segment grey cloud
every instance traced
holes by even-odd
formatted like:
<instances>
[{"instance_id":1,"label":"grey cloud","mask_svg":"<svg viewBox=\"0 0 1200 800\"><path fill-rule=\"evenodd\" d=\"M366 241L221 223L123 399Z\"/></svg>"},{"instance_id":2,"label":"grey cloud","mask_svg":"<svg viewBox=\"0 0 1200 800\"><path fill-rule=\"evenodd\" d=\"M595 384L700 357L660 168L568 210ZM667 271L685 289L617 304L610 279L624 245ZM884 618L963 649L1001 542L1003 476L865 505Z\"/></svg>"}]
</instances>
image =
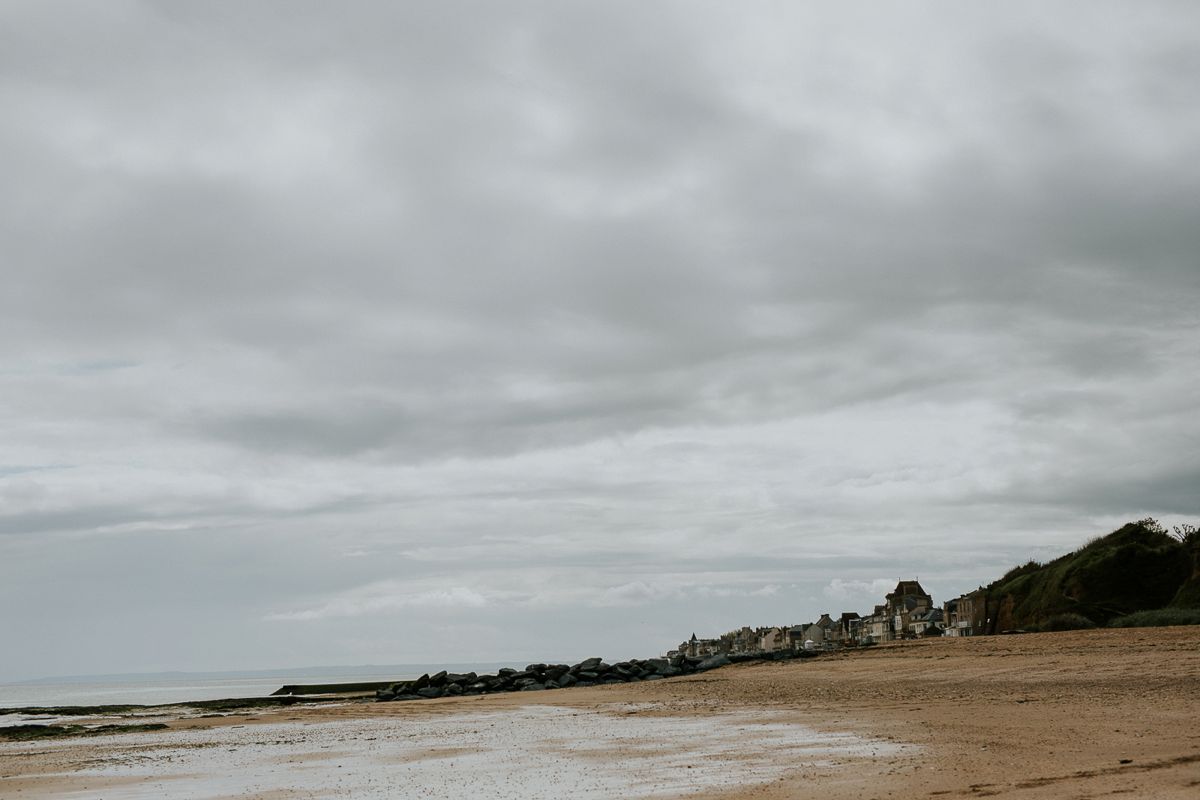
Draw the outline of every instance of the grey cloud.
<instances>
[{"instance_id":1,"label":"grey cloud","mask_svg":"<svg viewBox=\"0 0 1200 800\"><path fill-rule=\"evenodd\" d=\"M207 631L237 631L222 657L233 667L312 655L313 662L413 660L394 640L454 642L403 617L405 597L557 595L559 604L527 608L530 627L507 632L487 608L469 622L443 603L438 618L470 625L490 658L567 619L617 647L628 609L661 609L642 631L709 629L813 614L831 586L864 587L912 563L945 592L971 588L1007 564L1094 535L1123 514L1195 515L1195 363L1200 354L1197 212L1196 11L1187 4L1071 4L852 13L808 6L731 9L718 4L406 3L187 5L148 2L101 8L91 3L7 3L0 19L0 213L0 497L5 498L0 603L62 570L75 601L102 588L88 561L131 577L133 560L178 575L181 587L238 598L199 613L176 591L163 604ZM292 621L320 634L301 647L262 617L321 608L339 596L386 613ZM112 592L104 613L157 624L132 590ZM47 631L71 613L67 601L43 612ZM396 591L379 600L353 592L388 580ZM133 652L122 669L154 656L108 629ZM175 642L178 662L197 654Z\"/></svg>"},{"instance_id":2,"label":"grey cloud","mask_svg":"<svg viewBox=\"0 0 1200 800\"><path fill-rule=\"evenodd\" d=\"M98 507L76 507L67 510L41 511L0 515L0 534L24 534L96 529L113 525L126 524L145 521L149 515L139 509L129 509Z\"/></svg>"}]
</instances>

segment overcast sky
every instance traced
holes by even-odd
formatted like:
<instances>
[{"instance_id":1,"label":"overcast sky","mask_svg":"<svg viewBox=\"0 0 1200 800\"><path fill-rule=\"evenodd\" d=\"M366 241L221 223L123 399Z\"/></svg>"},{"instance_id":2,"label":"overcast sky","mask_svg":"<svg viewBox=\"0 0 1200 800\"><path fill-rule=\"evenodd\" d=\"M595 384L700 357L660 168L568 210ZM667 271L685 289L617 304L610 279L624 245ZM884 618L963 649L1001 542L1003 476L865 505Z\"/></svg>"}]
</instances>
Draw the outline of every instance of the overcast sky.
<instances>
[{"instance_id":1,"label":"overcast sky","mask_svg":"<svg viewBox=\"0 0 1200 800\"><path fill-rule=\"evenodd\" d=\"M869 609L901 578L918 577L938 602L1148 514L1170 523L1200 518L1200 9L1193 3L779 3L3 2L0 14L0 679L116 671L651 656L690 636Z\"/></svg>"}]
</instances>

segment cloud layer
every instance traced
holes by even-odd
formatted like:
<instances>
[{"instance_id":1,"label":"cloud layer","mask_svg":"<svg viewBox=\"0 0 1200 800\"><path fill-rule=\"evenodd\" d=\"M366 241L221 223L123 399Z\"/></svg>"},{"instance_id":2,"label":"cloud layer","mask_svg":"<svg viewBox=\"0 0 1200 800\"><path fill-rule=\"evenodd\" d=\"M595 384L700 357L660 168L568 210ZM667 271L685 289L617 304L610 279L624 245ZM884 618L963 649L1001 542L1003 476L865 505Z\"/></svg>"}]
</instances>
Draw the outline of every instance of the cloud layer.
<instances>
[{"instance_id":1,"label":"cloud layer","mask_svg":"<svg viewBox=\"0 0 1200 800\"><path fill-rule=\"evenodd\" d=\"M369 4L256 3L237 7L131 3L8 3L0 13L0 265L0 606L39 602L25 617L0 617L0 636L31 645L0 668L3 677L117 670L644 655L692 633L868 608L881 584L915 574L942 598L1142 515L1196 519L1200 268L1200 92L1195 11L1188 3L1008 5L1003 12L936 5L862 12L803 4L734 9L717 4Z\"/></svg>"}]
</instances>

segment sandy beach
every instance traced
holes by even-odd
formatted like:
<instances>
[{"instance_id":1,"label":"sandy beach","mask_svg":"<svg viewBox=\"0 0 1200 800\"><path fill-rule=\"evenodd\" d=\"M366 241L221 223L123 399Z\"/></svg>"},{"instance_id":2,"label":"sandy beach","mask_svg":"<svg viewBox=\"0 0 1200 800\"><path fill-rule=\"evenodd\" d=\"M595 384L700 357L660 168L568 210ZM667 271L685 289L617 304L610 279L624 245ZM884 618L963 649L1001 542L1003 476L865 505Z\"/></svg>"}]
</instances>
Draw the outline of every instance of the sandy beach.
<instances>
[{"instance_id":1,"label":"sandy beach","mask_svg":"<svg viewBox=\"0 0 1200 800\"><path fill-rule=\"evenodd\" d=\"M1192 798L1200 792L1200 627L1110 630L916 642L831 654L812 660L732 666L704 674L639 684L399 703L348 702L330 706L298 706L231 715L169 714L144 718L169 726L163 731L95 737L0 743L0 796L19 798L256 798L260 800L331 797L649 797L682 795L712 799L947 797L1076 798L1127 797Z\"/></svg>"}]
</instances>

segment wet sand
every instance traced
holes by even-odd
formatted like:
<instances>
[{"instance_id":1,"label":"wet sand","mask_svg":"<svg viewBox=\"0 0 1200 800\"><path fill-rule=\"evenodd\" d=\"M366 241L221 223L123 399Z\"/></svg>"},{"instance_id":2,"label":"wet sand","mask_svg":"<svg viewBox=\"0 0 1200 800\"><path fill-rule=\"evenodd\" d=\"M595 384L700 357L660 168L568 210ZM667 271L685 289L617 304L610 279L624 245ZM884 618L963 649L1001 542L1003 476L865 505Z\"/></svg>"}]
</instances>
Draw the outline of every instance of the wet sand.
<instances>
[{"instance_id":1,"label":"wet sand","mask_svg":"<svg viewBox=\"0 0 1200 800\"><path fill-rule=\"evenodd\" d=\"M651 797L673 795L718 799L943 797L1080 798L1122 797L1195 798L1200 792L1200 627L1078 632L906 643L802 661L733 666L705 674L640 684L402 703L349 703L323 707L290 707L233 716L169 718L164 732L0 744L0 797L209 798L245 797L267 800L325 797Z\"/></svg>"}]
</instances>

